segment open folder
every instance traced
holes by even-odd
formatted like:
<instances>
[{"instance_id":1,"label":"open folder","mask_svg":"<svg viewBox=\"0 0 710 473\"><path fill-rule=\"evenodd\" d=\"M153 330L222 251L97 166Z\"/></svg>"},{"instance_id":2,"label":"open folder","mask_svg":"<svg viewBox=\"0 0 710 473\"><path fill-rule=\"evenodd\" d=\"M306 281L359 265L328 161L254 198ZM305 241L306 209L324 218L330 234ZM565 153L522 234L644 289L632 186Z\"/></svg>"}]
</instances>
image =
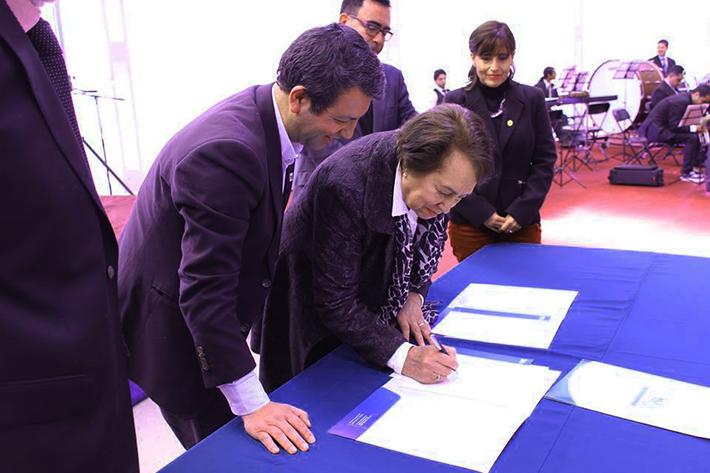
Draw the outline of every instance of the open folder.
<instances>
[{"instance_id":1,"label":"open folder","mask_svg":"<svg viewBox=\"0 0 710 473\"><path fill-rule=\"evenodd\" d=\"M577 295L577 291L485 284L470 284L456 297L442 313L438 322L433 329L434 333L447 337L473 341L547 349L551 343Z\"/></svg>"},{"instance_id":2,"label":"open folder","mask_svg":"<svg viewBox=\"0 0 710 473\"><path fill-rule=\"evenodd\" d=\"M519 426L526 420L560 373L543 366L527 364L525 360L490 358L458 354L459 367L454 376L442 383L431 385L423 385L410 378L396 375L330 429L329 433L404 453L485 473L489 471Z\"/></svg>"},{"instance_id":3,"label":"open folder","mask_svg":"<svg viewBox=\"0 0 710 473\"><path fill-rule=\"evenodd\" d=\"M550 390L546 397L557 401L621 418L710 440L710 387L693 384L599 362L583 360Z\"/></svg>"}]
</instances>

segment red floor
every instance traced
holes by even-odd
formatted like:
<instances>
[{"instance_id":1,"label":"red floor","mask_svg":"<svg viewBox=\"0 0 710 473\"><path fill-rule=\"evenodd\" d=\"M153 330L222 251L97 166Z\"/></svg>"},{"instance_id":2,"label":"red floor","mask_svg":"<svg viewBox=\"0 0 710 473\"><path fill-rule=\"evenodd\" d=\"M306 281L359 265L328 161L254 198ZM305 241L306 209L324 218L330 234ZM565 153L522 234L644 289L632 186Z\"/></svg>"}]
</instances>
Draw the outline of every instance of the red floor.
<instances>
[{"instance_id":1,"label":"red floor","mask_svg":"<svg viewBox=\"0 0 710 473\"><path fill-rule=\"evenodd\" d=\"M542 210L543 243L550 244L650 251L710 257L710 195L705 193L704 186L675 181L679 178L679 169L669 157L660 164L664 168L666 186L657 188L610 185L607 180L609 169L620 162L613 160L602 163L594 170L584 168L573 174L586 188L581 187L572 181L561 187L554 183ZM104 196L102 200L115 230L119 236L129 215L134 198L121 196ZM448 245L437 276L441 275L455 265L456 261Z\"/></svg>"}]
</instances>

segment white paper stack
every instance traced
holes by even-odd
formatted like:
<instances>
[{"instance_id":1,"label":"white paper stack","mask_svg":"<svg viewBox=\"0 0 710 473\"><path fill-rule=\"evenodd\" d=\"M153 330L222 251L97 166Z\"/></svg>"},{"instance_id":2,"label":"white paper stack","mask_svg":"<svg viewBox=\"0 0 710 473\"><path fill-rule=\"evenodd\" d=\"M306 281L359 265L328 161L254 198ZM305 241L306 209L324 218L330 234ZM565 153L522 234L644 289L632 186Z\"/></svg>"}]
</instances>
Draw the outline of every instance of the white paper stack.
<instances>
[{"instance_id":1,"label":"white paper stack","mask_svg":"<svg viewBox=\"0 0 710 473\"><path fill-rule=\"evenodd\" d=\"M450 304L442 314L443 320L433 328L434 333L454 338L500 344L547 349L550 345L576 296L577 291L482 284L469 284Z\"/></svg>"},{"instance_id":2,"label":"white paper stack","mask_svg":"<svg viewBox=\"0 0 710 473\"><path fill-rule=\"evenodd\" d=\"M458 355L459 367L456 374L444 383L432 385L423 385L409 378L397 375L383 387L400 395L400 399L364 433L359 437L359 441L408 454L487 473L520 425L528 418L540 400L560 374L543 366L520 364L462 355Z\"/></svg>"}]
</instances>

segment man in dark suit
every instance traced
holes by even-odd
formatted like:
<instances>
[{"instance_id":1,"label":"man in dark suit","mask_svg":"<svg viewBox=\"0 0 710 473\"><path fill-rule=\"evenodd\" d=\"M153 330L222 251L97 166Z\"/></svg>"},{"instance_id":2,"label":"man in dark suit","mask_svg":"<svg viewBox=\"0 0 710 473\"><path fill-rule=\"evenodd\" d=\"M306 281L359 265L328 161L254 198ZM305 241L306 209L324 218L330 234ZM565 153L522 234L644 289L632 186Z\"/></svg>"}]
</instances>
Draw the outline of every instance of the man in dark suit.
<instances>
[{"instance_id":1,"label":"man in dark suit","mask_svg":"<svg viewBox=\"0 0 710 473\"><path fill-rule=\"evenodd\" d=\"M270 288L279 247L283 213L290 191L290 166L303 144L318 150L337 138L351 138L357 121L367 110L373 97L380 96L384 80L378 59L361 37L350 28L335 24L306 31L292 43L280 59L276 84L251 87L217 104L178 132L161 151L142 185L136 203L122 235L119 282L122 322L130 351L129 374L157 404L183 446L189 448L238 414L243 418L245 430L273 453L279 452L276 442L289 453L307 449L314 439L306 413L294 407L271 402L259 382L246 338L254 321L261 318L264 301ZM338 67L321 67L327 63Z\"/></svg>"},{"instance_id":2,"label":"man in dark suit","mask_svg":"<svg viewBox=\"0 0 710 473\"><path fill-rule=\"evenodd\" d=\"M681 180L698 184L704 182L705 178L701 172L693 168L700 168L705 158L702 156L698 130L695 126L687 127L681 127L679 124L689 104L710 104L710 85L701 85L689 93L681 93L664 99L653 109L640 128L640 133L651 141L674 144L684 143L684 157L681 172Z\"/></svg>"},{"instance_id":3,"label":"man in dark suit","mask_svg":"<svg viewBox=\"0 0 710 473\"><path fill-rule=\"evenodd\" d=\"M96 193L83 149L70 94L71 90L61 48L48 23L40 18L39 0L0 0L0 243L0 471L22 473L49 471L62 473L89 472L127 473L139 471L126 369L126 354L118 321L116 282L117 247L113 230Z\"/></svg>"},{"instance_id":4,"label":"man in dark suit","mask_svg":"<svg viewBox=\"0 0 710 473\"><path fill-rule=\"evenodd\" d=\"M650 61L660 68L663 73L663 76L666 77L671 67L677 63L674 60L666 55L669 44L668 40L662 39L657 43L657 55L653 57L648 59Z\"/></svg>"},{"instance_id":5,"label":"man in dark suit","mask_svg":"<svg viewBox=\"0 0 710 473\"><path fill-rule=\"evenodd\" d=\"M678 88L683 79L684 73L684 68L678 65L674 65L669 70L669 72L665 79L658 85L652 94L649 104L649 111L653 109L662 100L667 97L675 95L679 93Z\"/></svg>"},{"instance_id":6,"label":"man in dark suit","mask_svg":"<svg viewBox=\"0 0 710 473\"><path fill-rule=\"evenodd\" d=\"M540 79L534 86L542 90L546 98L551 98L558 97L558 91L554 86L553 82L556 78L556 70L552 67L549 66L544 68L543 75Z\"/></svg>"},{"instance_id":7,"label":"man in dark suit","mask_svg":"<svg viewBox=\"0 0 710 473\"><path fill-rule=\"evenodd\" d=\"M400 70L388 64L382 64L386 79L385 88L382 98L373 100L367 112L359 121L352 140L376 132L397 129L406 121L417 113L410 101L407 88L402 74ZM356 30L368 43L374 52L378 54L383 50L385 42L393 35L390 26L390 0L343 0L340 11L339 22ZM337 140L328 147L319 151L310 149L306 145L301 157L296 164L296 171L294 181L294 200L306 184L310 175L319 163L350 140Z\"/></svg>"},{"instance_id":8,"label":"man in dark suit","mask_svg":"<svg viewBox=\"0 0 710 473\"><path fill-rule=\"evenodd\" d=\"M442 69L437 69L434 73L434 81L437 86L433 89L435 94L432 106L436 106L444 102L444 98L449 91L446 87L447 75L446 71Z\"/></svg>"}]
</instances>

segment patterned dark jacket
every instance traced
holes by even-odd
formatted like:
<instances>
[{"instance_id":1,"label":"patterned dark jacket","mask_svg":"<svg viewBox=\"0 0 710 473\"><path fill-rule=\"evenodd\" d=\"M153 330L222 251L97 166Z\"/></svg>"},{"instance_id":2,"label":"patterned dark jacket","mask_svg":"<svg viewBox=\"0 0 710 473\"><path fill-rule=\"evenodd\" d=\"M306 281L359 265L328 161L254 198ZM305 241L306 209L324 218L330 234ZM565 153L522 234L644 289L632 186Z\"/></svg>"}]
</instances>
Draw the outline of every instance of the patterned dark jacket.
<instances>
[{"instance_id":1,"label":"patterned dark jacket","mask_svg":"<svg viewBox=\"0 0 710 473\"><path fill-rule=\"evenodd\" d=\"M267 391L273 390L309 366L341 343L348 344L370 362L383 366L405 340L398 328L378 323L376 309L386 301L386 292L392 278L395 251L393 218L391 214L394 182L397 163L395 149L396 131L388 131L367 136L341 149L322 163L312 176L302 195L286 213L279 257L272 289L267 300L261 335L260 377ZM430 282L416 291L425 296Z\"/></svg>"}]
</instances>

